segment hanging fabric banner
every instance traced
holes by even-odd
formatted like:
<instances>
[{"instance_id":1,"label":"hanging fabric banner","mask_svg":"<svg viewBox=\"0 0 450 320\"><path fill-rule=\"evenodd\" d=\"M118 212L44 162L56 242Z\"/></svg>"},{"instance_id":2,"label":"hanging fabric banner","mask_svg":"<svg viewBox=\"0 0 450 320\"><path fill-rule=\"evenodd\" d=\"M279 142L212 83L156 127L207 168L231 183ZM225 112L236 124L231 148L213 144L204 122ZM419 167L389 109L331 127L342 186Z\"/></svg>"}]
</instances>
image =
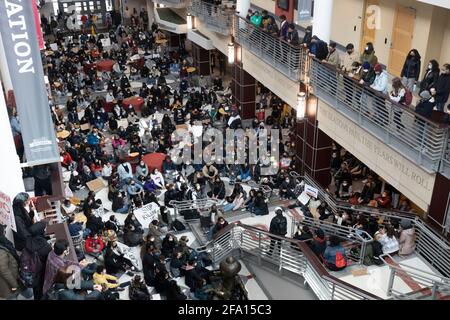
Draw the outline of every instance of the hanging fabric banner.
<instances>
[{"instance_id":1,"label":"hanging fabric banner","mask_svg":"<svg viewBox=\"0 0 450 320\"><path fill-rule=\"evenodd\" d=\"M297 7L298 15L298 21L307 21L311 20L312 16L313 0L298 0L298 9Z\"/></svg>"},{"instance_id":2,"label":"hanging fabric banner","mask_svg":"<svg viewBox=\"0 0 450 320\"><path fill-rule=\"evenodd\" d=\"M34 3L37 5L33 5L33 9L34 19L36 31L39 47L40 51L41 50L45 49L44 41L42 32L40 24L41 24L37 3Z\"/></svg>"},{"instance_id":3,"label":"hanging fabric banner","mask_svg":"<svg viewBox=\"0 0 450 320\"><path fill-rule=\"evenodd\" d=\"M58 162L59 156L54 128L50 114L47 92L45 87L43 70L36 31L33 9L36 5L35 0L1 0L0 5L0 30L13 86L27 163L31 165Z\"/></svg>"}]
</instances>

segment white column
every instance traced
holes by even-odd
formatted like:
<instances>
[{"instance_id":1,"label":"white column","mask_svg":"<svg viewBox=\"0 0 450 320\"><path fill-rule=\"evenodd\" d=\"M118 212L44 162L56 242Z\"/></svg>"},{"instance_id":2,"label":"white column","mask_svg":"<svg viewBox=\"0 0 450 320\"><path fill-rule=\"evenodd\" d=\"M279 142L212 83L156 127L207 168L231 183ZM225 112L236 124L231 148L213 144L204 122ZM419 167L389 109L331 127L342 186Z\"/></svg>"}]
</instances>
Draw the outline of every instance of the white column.
<instances>
[{"instance_id":1,"label":"white column","mask_svg":"<svg viewBox=\"0 0 450 320\"><path fill-rule=\"evenodd\" d=\"M0 70L1 80L5 89L5 93L8 94L8 91L13 89L12 83L9 71L7 64L6 57L1 36L0 37Z\"/></svg>"},{"instance_id":2,"label":"white column","mask_svg":"<svg viewBox=\"0 0 450 320\"><path fill-rule=\"evenodd\" d=\"M313 31L313 35L315 35L325 42L329 43L331 35L331 28L333 5L334 0L315 0L314 3Z\"/></svg>"},{"instance_id":3,"label":"white column","mask_svg":"<svg viewBox=\"0 0 450 320\"><path fill-rule=\"evenodd\" d=\"M25 190L22 176L22 172L19 158L16 152L15 146L5 101L3 94L0 94L0 136L2 137L0 140L0 149L2 152L0 170L0 190L4 193L13 198L20 192ZM0 81L0 93L2 89L2 85Z\"/></svg>"},{"instance_id":4,"label":"white column","mask_svg":"<svg viewBox=\"0 0 450 320\"><path fill-rule=\"evenodd\" d=\"M248 9L250 9L250 0L237 0L236 7L236 11L239 12L239 16L240 16L243 18L247 17Z\"/></svg>"}]
</instances>

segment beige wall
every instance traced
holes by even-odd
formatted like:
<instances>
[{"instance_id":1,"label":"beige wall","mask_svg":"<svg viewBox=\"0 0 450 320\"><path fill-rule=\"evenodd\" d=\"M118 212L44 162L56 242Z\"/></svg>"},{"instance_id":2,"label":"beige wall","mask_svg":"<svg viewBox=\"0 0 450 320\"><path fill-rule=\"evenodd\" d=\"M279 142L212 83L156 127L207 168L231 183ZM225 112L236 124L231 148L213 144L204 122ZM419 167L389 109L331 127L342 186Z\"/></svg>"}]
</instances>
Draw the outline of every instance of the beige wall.
<instances>
[{"instance_id":1,"label":"beige wall","mask_svg":"<svg viewBox=\"0 0 450 320\"><path fill-rule=\"evenodd\" d=\"M252 4L268 11L269 12L274 13L275 11L275 1L273 0L250 0Z\"/></svg>"},{"instance_id":2,"label":"beige wall","mask_svg":"<svg viewBox=\"0 0 450 320\"><path fill-rule=\"evenodd\" d=\"M230 40L230 37L222 35L218 33L212 31L206 27L202 25L202 24L199 19L196 19L196 27L198 31L199 31L207 37L212 41L214 46L220 51L227 56L228 56L228 44Z\"/></svg>"},{"instance_id":3,"label":"beige wall","mask_svg":"<svg viewBox=\"0 0 450 320\"><path fill-rule=\"evenodd\" d=\"M446 20L446 28L443 37L442 48L439 61L442 63L450 63L450 10L447 10L448 12Z\"/></svg>"},{"instance_id":4,"label":"beige wall","mask_svg":"<svg viewBox=\"0 0 450 320\"><path fill-rule=\"evenodd\" d=\"M429 60L434 59L442 63L441 56L441 52L443 52L445 45L444 37L448 24L447 22L450 17L450 10L444 10L438 7L434 7L433 12L431 25L429 34L426 54L423 58L423 71L426 68ZM448 40L447 44L450 44ZM448 48L445 49L448 51Z\"/></svg>"},{"instance_id":5,"label":"beige wall","mask_svg":"<svg viewBox=\"0 0 450 320\"><path fill-rule=\"evenodd\" d=\"M291 106L296 106L297 96L299 90L299 84L291 80L248 51L249 50L242 49L242 62L245 70L257 80Z\"/></svg>"},{"instance_id":6,"label":"beige wall","mask_svg":"<svg viewBox=\"0 0 450 320\"><path fill-rule=\"evenodd\" d=\"M362 29L362 16L364 8L364 0L335 0L333 3L333 11L332 22L331 39L336 42L345 46L349 43L353 43L355 47L359 51ZM356 26L356 31L353 30Z\"/></svg>"},{"instance_id":7,"label":"beige wall","mask_svg":"<svg viewBox=\"0 0 450 320\"><path fill-rule=\"evenodd\" d=\"M319 100L318 116L317 117L320 129L334 140L340 144L351 153L384 179L391 185L403 194L423 210L427 212L432 195L436 174L430 173L426 171L394 150L362 128L323 102Z\"/></svg>"},{"instance_id":8,"label":"beige wall","mask_svg":"<svg viewBox=\"0 0 450 320\"><path fill-rule=\"evenodd\" d=\"M380 62L386 65L389 64L390 47L392 39L392 33L395 20L395 14L398 5L415 8L416 10L416 18L411 48L416 48L422 56L424 60L435 55L439 61L448 60L450 53L450 10L434 6L413 0L379 0L381 12L381 25L379 30L376 30L376 35L374 44L376 52ZM345 46L349 42L354 43L356 48L359 48L362 29L364 0L334 0L331 39ZM357 26L356 33L353 29Z\"/></svg>"}]
</instances>

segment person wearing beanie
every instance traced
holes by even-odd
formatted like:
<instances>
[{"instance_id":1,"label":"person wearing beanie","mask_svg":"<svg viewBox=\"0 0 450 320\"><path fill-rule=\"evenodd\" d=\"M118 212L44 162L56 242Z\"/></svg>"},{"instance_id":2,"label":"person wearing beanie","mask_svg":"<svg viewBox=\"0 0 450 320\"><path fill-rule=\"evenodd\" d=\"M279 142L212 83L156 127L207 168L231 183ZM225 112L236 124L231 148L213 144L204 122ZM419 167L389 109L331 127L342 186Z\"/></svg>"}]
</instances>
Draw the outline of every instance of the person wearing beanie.
<instances>
[{"instance_id":1,"label":"person wearing beanie","mask_svg":"<svg viewBox=\"0 0 450 320\"><path fill-rule=\"evenodd\" d=\"M415 111L422 116L430 119L432 115L432 112L436 104L434 97L432 97L429 91L425 90L420 93L421 100L419 102L416 106ZM417 117L416 121L422 122L424 122L419 119Z\"/></svg>"},{"instance_id":2,"label":"person wearing beanie","mask_svg":"<svg viewBox=\"0 0 450 320\"><path fill-rule=\"evenodd\" d=\"M369 86L372 85L375 79L376 75L374 69L371 67L369 62L364 62L360 68L360 71L356 70L355 73L356 74L360 73L360 84L367 85Z\"/></svg>"},{"instance_id":3,"label":"person wearing beanie","mask_svg":"<svg viewBox=\"0 0 450 320\"><path fill-rule=\"evenodd\" d=\"M376 91L386 95L387 94L388 82L388 77L387 73L383 69L381 65L377 63L374 67L374 71L376 75L373 83L370 87Z\"/></svg>"}]
</instances>

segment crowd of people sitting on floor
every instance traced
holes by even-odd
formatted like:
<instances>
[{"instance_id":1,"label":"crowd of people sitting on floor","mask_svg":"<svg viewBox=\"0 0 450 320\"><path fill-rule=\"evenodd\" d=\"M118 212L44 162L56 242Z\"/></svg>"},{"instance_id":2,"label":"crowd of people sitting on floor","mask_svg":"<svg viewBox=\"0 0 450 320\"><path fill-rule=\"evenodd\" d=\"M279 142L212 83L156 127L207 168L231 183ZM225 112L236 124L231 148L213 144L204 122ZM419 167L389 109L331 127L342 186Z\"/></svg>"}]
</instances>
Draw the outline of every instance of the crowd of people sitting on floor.
<instances>
[{"instance_id":1,"label":"crowd of people sitting on floor","mask_svg":"<svg viewBox=\"0 0 450 320\"><path fill-rule=\"evenodd\" d=\"M175 201L211 198L219 200L220 205L212 208L211 224L207 232L208 239L213 239L228 226L226 219L229 212L243 210L255 215L269 215L269 191L278 190L280 199L296 200L303 190L304 183L289 174L296 169L294 136L280 140L280 159L277 174L266 176L260 173L267 163L263 157L257 164L174 163L170 152L176 144L171 135L180 126L202 125L203 130L218 125L222 128L243 128L238 110L229 102L230 88L225 88L219 76L211 81L203 77L192 78L187 71L189 64L183 51L161 50L155 41L163 35L155 23L150 33L137 25L128 29L121 26L109 33L112 48L102 48L102 36L81 36L79 44L67 39L57 38L58 50L47 49L53 53L47 56L46 69L55 97L50 106L57 133L68 132L60 141L61 164L66 177L66 199L62 206L70 234L77 243L74 257L67 242L58 239L52 246L45 235L47 224L36 219L34 204L26 193L19 194L14 200L13 206L17 229L14 233L14 246L0 233L0 260L10 276L0 283L0 298L16 293L21 286L16 279L22 279L29 290L22 292L22 296L37 299L74 299L78 300L117 299L124 287L129 287L129 299L150 300L149 286L166 299L211 299L213 294L212 284L214 273L207 268L212 263L207 253L198 251L188 245L187 237L178 237L169 211ZM406 222L373 229L370 220L344 213L333 216L325 203L313 197L306 206L296 202L291 208L300 207L305 216L317 217L321 220L330 219L342 226L349 226L371 235L382 246L372 245L374 260L382 252L409 254L414 250L414 229ZM299 240L309 240L312 249L331 270L342 270L347 264L348 258L340 239L331 235L327 238L321 228L313 232L304 225L293 237ZM263 91L260 103L262 108L271 107L272 114L252 122L251 127L260 133L265 128L292 129L295 121L278 97L270 98ZM365 177L369 169L344 157L332 163L334 181L338 182L336 194L341 200L356 197L349 186L354 177ZM99 213L106 208L91 190L87 195L88 183L100 177L108 184L108 198L112 204L109 219L104 222ZM160 208L160 215L147 226L142 226L133 211L153 202ZM116 61L112 71L98 73L94 66L99 59L110 59ZM372 200L387 208L386 199L372 199L368 190L357 197L359 204L368 204ZM161 166L152 166L144 157L153 153L166 154ZM145 99L142 108L136 111L133 105L124 105L124 100L136 96ZM264 11L261 23L268 32L276 32L272 20ZM66 285L80 269L82 282L78 290ZM284 18L281 28L287 29L287 40L296 45L293 27L286 25ZM52 194L48 186L38 179L34 182L40 184L38 195ZM283 219L273 229L283 237L287 234ZM180 78L179 86L175 88L166 80L171 74ZM57 102L67 96L66 110L62 111ZM120 284L118 279L125 273L133 278ZM136 53L144 56L143 64L134 63ZM141 256L135 256L130 248L141 246ZM131 87L131 78L142 83L142 88ZM194 209L186 218L198 218L201 214ZM184 276L187 291L175 280ZM127 215L123 225L117 220L117 214ZM253 182L249 191L244 190L244 183ZM346 160L348 166L341 169ZM29 271L20 266L29 266Z\"/></svg>"}]
</instances>

